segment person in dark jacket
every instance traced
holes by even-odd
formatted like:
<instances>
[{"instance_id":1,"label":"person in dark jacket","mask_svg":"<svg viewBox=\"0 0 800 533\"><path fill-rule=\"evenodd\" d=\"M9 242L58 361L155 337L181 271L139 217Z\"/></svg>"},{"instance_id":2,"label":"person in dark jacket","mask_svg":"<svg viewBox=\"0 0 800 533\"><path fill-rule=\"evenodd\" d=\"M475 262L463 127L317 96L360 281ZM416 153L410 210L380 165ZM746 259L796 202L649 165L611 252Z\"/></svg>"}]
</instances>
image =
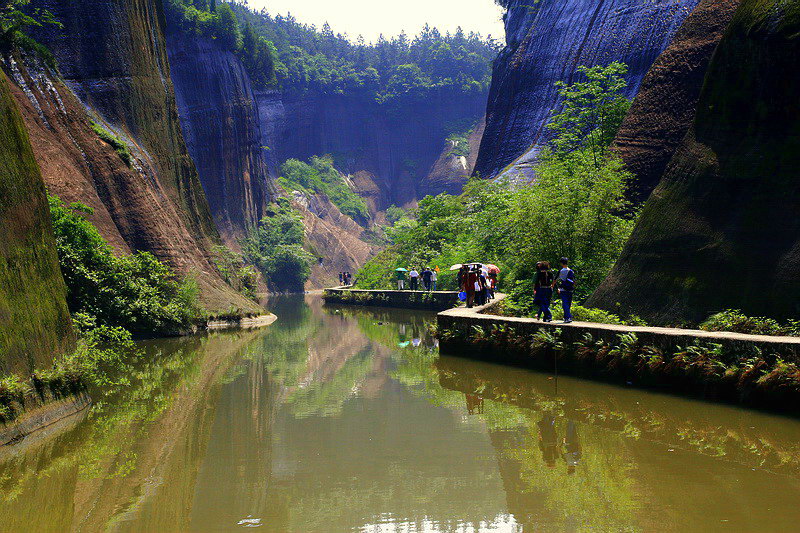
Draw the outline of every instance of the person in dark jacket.
<instances>
[{"instance_id":1,"label":"person in dark jacket","mask_svg":"<svg viewBox=\"0 0 800 533\"><path fill-rule=\"evenodd\" d=\"M535 277L534 302L539 308L536 318L539 319L543 317L544 322L552 322L552 314L550 308L553 290L554 278L548 261L542 261L537 264L537 271Z\"/></svg>"},{"instance_id":2,"label":"person in dark jacket","mask_svg":"<svg viewBox=\"0 0 800 533\"><path fill-rule=\"evenodd\" d=\"M561 268L555 283L561 300L564 313L564 323L572 323L572 316L571 309L575 285L575 273L569 266L569 259L565 257L560 259Z\"/></svg>"},{"instance_id":3,"label":"person in dark jacket","mask_svg":"<svg viewBox=\"0 0 800 533\"><path fill-rule=\"evenodd\" d=\"M422 282L423 280L423 285L426 291L431 291L431 283L433 272L429 267L425 267L425 268L421 274Z\"/></svg>"}]
</instances>

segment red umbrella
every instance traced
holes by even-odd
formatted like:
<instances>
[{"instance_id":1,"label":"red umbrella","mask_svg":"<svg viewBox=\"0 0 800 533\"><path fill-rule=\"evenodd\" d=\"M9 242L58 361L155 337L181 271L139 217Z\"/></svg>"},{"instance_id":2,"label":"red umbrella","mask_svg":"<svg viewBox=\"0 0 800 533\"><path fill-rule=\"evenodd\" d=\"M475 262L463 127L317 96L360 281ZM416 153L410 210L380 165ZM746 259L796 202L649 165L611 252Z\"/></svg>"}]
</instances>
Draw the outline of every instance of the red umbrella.
<instances>
[{"instance_id":1,"label":"red umbrella","mask_svg":"<svg viewBox=\"0 0 800 533\"><path fill-rule=\"evenodd\" d=\"M488 272L491 274L497 274L501 273L499 267L493 264L487 264L489 265L484 265L488 268Z\"/></svg>"}]
</instances>

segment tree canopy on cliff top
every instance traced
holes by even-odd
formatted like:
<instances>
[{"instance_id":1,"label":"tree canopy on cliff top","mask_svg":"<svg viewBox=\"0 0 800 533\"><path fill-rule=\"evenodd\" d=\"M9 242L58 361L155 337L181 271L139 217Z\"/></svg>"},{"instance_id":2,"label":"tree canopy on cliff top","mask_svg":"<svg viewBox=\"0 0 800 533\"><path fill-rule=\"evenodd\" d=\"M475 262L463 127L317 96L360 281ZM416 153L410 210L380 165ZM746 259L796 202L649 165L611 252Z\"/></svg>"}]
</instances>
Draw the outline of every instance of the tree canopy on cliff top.
<instances>
[{"instance_id":1,"label":"tree canopy on cliff top","mask_svg":"<svg viewBox=\"0 0 800 533\"><path fill-rule=\"evenodd\" d=\"M444 34L427 25L417 37L410 38L404 33L387 40L381 36L376 43L366 43L360 35L353 42L346 34L336 33L326 24L321 28L301 23L291 16L271 16L266 10L254 11L245 3L225 3L212 0L169 0L168 5L172 23L187 31L217 39L225 46L240 53L244 62L257 84L266 85L280 84L284 90L302 92L310 90L338 94L357 92L367 93L381 103L410 91L446 87L465 92L487 92L491 78L491 65L499 50L498 43L477 33L459 31ZM235 14L235 21L231 21L230 12Z\"/></svg>"}]
</instances>

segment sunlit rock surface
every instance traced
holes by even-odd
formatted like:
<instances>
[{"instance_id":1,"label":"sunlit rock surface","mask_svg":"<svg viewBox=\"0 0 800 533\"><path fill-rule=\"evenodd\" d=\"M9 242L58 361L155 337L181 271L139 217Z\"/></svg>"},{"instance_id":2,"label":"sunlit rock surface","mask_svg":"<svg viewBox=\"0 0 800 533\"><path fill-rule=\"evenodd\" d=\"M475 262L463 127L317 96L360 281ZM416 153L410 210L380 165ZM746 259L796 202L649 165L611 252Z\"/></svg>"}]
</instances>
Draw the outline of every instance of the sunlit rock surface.
<instances>
[{"instance_id":1,"label":"sunlit rock surface","mask_svg":"<svg viewBox=\"0 0 800 533\"><path fill-rule=\"evenodd\" d=\"M149 251L181 274L191 274L197 279L204 304L214 312L236 307L256 311L252 303L236 293L222 281L211 258L211 246L220 240L195 167L186 148L180 126L166 50L162 2L154 0L37 0L36 6L49 9L64 26L37 29L35 37L50 48L58 63L60 77L36 65L22 66L15 81L27 100L22 111L32 132L34 151L43 169L44 179L52 190L70 201L83 201L98 211L93 220L104 236L120 251L139 250ZM134 156L129 166L91 129L91 120L119 138Z\"/></svg>"},{"instance_id":2,"label":"sunlit rock surface","mask_svg":"<svg viewBox=\"0 0 800 533\"><path fill-rule=\"evenodd\" d=\"M486 128L475 169L482 176L488 178L507 172L515 176L530 177L535 156L548 138L547 121L559 100L554 83L558 81L574 82L577 66L605 64L619 60L629 66L627 95L632 98L637 92L643 78L656 58L670 43L675 33L697 4L698 0L545 0L537 1L515 0L511 5L506 16L507 45L494 65L493 79L487 107Z\"/></svg>"}]
</instances>

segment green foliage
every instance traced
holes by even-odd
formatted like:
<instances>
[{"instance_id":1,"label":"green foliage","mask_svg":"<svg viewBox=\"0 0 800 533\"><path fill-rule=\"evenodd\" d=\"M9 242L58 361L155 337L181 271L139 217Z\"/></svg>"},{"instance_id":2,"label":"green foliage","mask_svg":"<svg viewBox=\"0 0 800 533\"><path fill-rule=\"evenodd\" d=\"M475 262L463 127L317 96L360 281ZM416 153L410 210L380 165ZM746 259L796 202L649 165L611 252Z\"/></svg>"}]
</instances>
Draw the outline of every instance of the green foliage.
<instances>
[{"instance_id":1,"label":"green foliage","mask_svg":"<svg viewBox=\"0 0 800 533\"><path fill-rule=\"evenodd\" d=\"M242 26L250 25L258 36L274 44L277 54L275 70L279 80L286 90L301 92L314 90L330 94L341 94L358 91L374 98L377 102L387 104L407 95L412 98L423 98L431 91L445 86L463 93L488 91L491 75L491 64L499 49L498 42L475 33L466 34L459 28L455 33L442 35L437 29L427 26L412 40L404 33L389 40L380 37L376 43L368 45L360 35L352 43L347 35L337 34L326 24L321 28L300 23L290 15L272 17L264 10L257 12L243 3L231 4Z\"/></svg>"},{"instance_id":2,"label":"green foliage","mask_svg":"<svg viewBox=\"0 0 800 533\"><path fill-rule=\"evenodd\" d=\"M28 27L41 27L46 24L54 25L60 27L64 27L53 15L49 10L40 8L30 8L31 0L2 0L0 3L0 45L8 45L13 44L19 39L24 36L23 30Z\"/></svg>"},{"instance_id":3,"label":"green foliage","mask_svg":"<svg viewBox=\"0 0 800 533\"><path fill-rule=\"evenodd\" d=\"M552 122L557 134L553 146L542 154L536 168L536 182L529 184L508 179L505 183L489 182L474 178L469 181L460 197L445 194L422 199L417 210L403 214L393 211L394 224L385 231L394 246L365 265L358 276L360 288L386 288L395 268L438 266L443 270L438 283L443 289L456 289L456 274L446 270L451 264L474 262L494 263L501 267L500 287L513 296L509 307L521 314L531 313L533 305L533 282L536 262L546 260L555 266L560 257L567 256L578 275L577 297L586 296L603 280L615 261L634 226L635 214L624 197L630 176L619 159L608 151L608 146L627 106L622 101L624 64L614 63L606 67L580 68L590 81L561 87L565 109Z\"/></svg>"},{"instance_id":4,"label":"green foliage","mask_svg":"<svg viewBox=\"0 0 800 533\"><path fill-rule=\"evenodd\" d=\"M454 133L447 137L446 141L452 144L449 155L457 157L469 157L470 151L469 137L473 132L469 130L465 132Z\"/></svg>"},{"instance_id":5,"label":"green foliage","mask_svg":"<svg viewBox=\"0 0 800 533\"><path fill-rule=\"evenodd\" d=\"M772 318L746 316L739 310L725 310L710 317L700 324L700 329L707 331L726 331L749 334L779 336L800 336L800 320L790 320L787 324L782 324Z\"/></svg>"},{"instance_id":6,"label":"green foliage","mask_svg":"<svg viewBox=\"0 0 800 533\"><path fill-rule=\"evenodd\" d=\"M83 215L91 213L91 209L81 204L63 205L59 198L50 196L49 203L61 270L67 286L67 301L71 312L90 317L100 326L123 327L135 334L148 335L170 334L189 328L201 318L202 312L199 307L197 285L191 280L179 281L168 267L146 252L117 257L96 229Z\"/></svg>"},{"instance_id":7,"label":"green foliage","mask_svg":"<svg viewBox=\"0 0 800 533\"><path fill-rule=\"evenodd\" d=\"M249 298L254 299L256 295L258 281L257 272L252 266L245 264L243 257L225 246L216 245L212 247L215 263L221 274L224 280L236 290Z\"/></svg>"},{"instance_id":8,"label":"green foliage","mask_svg":"<svg viewBox=\"0 0 800 533\"><path fill-rule=\"evenodd\" d=\"M256 33L249 23L240 24L230 3L200 0L169 0L165 5L171 25L190 35L200 36L215 40L225 49L235 52L240 57L254 84L259 87L268 87L276 84L276 73L277 51L273 43Z\"/></svg>"},{"instance_id":9,"label":"green foliage","mask_svg":"<svg viewBox=\"0 0 800 533\"><path fill-rule=\"evenodd\" d=\"M110 145L128 167L132 167L133 163L133 157L129 150L128 146L116 136L112 133L108 131L100 125L93 121L92 120L91 125L93 130L102 140Z\"/></svg>"},{"instance_id":10,"label":"green foliage","mask_svg":"<svg viewBox=\"0 0 800 533\"><path fill-rule=\"evenodd\" d=\"M595 165L600 165L605 151L613 140L630 105L630 101L621 94L627 84L624 78L628 70L628 66L617 61L605 66L598 65L593 67L579 66L578 71L586 79L569 85L563 82L556 82L562 102L560 111L554 115L548 126L555 134L550 143L554 155L561 156L583 149L592 155Z\"/></svg>"},{"instance_id":11,"label":"green foliage","mask_svg":"<svg viewBox=\"0 0 800 533\"><path fill-rule=\"evenodd\" d=\"M290 206L287 200L280 198L278 203L271 206L268 213L259 224L242 243L243 257L261 271L270 286L279 291L301 291L310 274L310 267L313 257L303 247L305 232L301 218Z\"/></svg>"},{"instance_id":12,"label":"green foliage","mask_svg":"<svg viewBox=\"0 0 800 533\"><path fill-rule=\"evenodd\" d=\"M406 210L403 209L395 205L391 205L386 211L385 214L387 221L391 224L395 223L406 215Z\"/></svg>"},{"instance_id":13,"label":"green foliage","mask_svg":"<svg viewBox=\"0 0 800 533\"><path fill-rule=\"evenodd\" d=\"M323 194L346 215L362 225L366 225L369 221L370 216L365 200L354 192L340 172L334 166L333 159L329 156L318 157L314 156L307 163L294 159L287 160L281 167L282 176L278 181L287 192L297 190L313 194Z\"/></svg>"}]
</instances>

